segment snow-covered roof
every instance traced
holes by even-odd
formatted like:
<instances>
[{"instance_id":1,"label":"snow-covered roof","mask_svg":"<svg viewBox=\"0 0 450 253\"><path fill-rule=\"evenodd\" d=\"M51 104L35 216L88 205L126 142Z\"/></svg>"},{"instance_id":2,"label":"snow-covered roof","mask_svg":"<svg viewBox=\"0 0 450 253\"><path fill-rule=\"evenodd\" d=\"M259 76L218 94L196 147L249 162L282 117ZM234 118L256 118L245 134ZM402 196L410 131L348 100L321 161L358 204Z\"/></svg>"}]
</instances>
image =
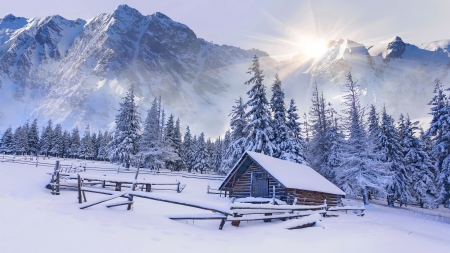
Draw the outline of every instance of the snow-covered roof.
<instances>
[{"instance_id":1,"label":"snow-covered roof","mask_svg":"<svg viewBox=\"0 0 450 253\"><path fill-rule=\"evenodd\" d=\"M311 191L321 192L339 195L346 195L343 191L313 169L308 166L271 157L263 154L250 151L245 152L258 164L270 174L279 182L287 188L299 189Z\"/></svg>"}]
</instances>

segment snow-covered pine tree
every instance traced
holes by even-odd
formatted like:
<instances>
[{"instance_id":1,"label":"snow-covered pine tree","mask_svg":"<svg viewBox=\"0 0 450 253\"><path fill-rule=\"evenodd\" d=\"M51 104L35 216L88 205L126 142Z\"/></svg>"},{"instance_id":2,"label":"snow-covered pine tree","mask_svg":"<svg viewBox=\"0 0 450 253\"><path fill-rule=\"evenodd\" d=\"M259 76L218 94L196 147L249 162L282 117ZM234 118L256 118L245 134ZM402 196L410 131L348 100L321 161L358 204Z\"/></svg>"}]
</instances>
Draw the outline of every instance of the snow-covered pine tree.
<instances>
[{"instance_id":1,"label":"snow-covered pine tree","mask_svg":"<svg viewBox=\"0 0 450 253\"><path fill-rule=\"evenodd\" d=\"M0 152L5 154L9 154L13 153L14 149L14 138L11 126L9 126L4 133L1 140Z\"/></svg>"},{"instance_id":2,"label":"snow-covered pine tree","mask_svg":"<svg viewBox=\"0 0 450 253\"><path fill-rule=\"evenodd\" d=\"M231 132L228 140L226 140L230 142L225 147L226 149L224 153L223 161L219 169L221 172L226 173L232 168L245 151L245 143L248 133L244 131L248 123L245 110L246 109L246 105L240 96L239 99L235 100L236 105L233 106L230 114L231 118L230 123Z\"/></svg>"},{"instance_id":3,"label":"snow-covered pine tree","mask_svg":"<svg viewBox=\"0 0 450 253\"><path fill-rule=\"evenodd\" d=\"M301 135L301 129L300 124L298 121L297 107L296 107L294 99L291 99L289 107L287 111L287 120L286 124L288 132L288 143L286 146L287 148L284 152L280 158L286 160L302 164L308 165L306 157L306 153L305 144L303 139Z\"/></svg>"},{"instance_id":4,"label":"snow-covered pine tree","mask_svg":"<svg viewBox=\"0 0 450 253\"><path fill-rule=\"evenodd\" d=\"M250 119L243 131L248 133L244 143L245 143L245 149L267 155L272 156L278 152L278 147L272 143L273 135L273 130L271 126L271 113L269 109L269 104L266 95L265 87L263 83L264 77L260 68L259 59L255 54L252 65L247 73L254 75L249 80L244 83L247 85L253 85L247 93L249 97L249 99L246 104L250 109L244 117Z\"/></svg>"},{"instance_id":5,"label":"snow-covered pine tree","mask_svg":"<svg viewBox=\"0 0 450 253\"><path fill-rule=\"evenodd\" d=\"M346 108L343 110L344 118L344 126L347 131L347 140L342 147L342 162L341 166L336 172L335 182L340 187L350 196L362 195L364 204L369 205L369 191L375 191L381 194L386 192L385 187L389 182L389 174L384 164L371 157L373 151L368 147L366 134L363 121L364 111L360 106L359 95L359 87L352 77L350 73L346 77L346 82L344 85L346 88L343 105Z\"/></svg>"},{"instance_id":6,"label":"snow-covered pine tree","mask_svg":"<svg viewBox=\"0 0 450 253\"><path fill-rule=\"evenodd\" d=\"M71 144L71 140L70 133L66 130L64 130L63 137L63 150L62 157L66 158L70 156L69 152L70 150Z\"/></svg>"},{"instance_id":7,"label":"snow-covered pine tree","mask_svg":"<svg viewBox=\"0 0 450 253\"><path fill-rule=\"evenodd\" d=\"M70 148L69 153L72 158L78 158L79 156L80 141L80 137L78 128L77 126L72 130L71 139L71 144Z\"/></svg>"},{"instance_id":8,"label":"snow-covered pine tree","mask_svg":"<svg viewBox=\"0 0 450 253\"><path fill-rule=\"evenodd\" d=\"M24 126L22 126L21 132L22 130L21 137L21 142L20 146L22 155L25 155L29 153L29 145L28 134L30 126L28 120Z\"/></svg>"},{"instance_id":9,"label":"snow-covered pine tree","mask_svg":"<svg viewBox=\"0 0 450 253\"><path fill-rule=\"evenodd\" d=\"M387 114L385 107L383 107L380 128L380 132L376 142L377 150L381 150L380 158L382 162L386 163L392 173L392 178L387 187L388 196L387 200L389 205L393 207L395 199L399 201L401 206L410 202L412 198L411 196L409 187L410 183L410 179L403 163L403 157L400 142L401 141L397 130L394 125L394 121L391 116Z\"/></svg>"},{"instance_id":10,"label":"snow-covered pine tree","mask_svg":"<svg viewBox=\"0 0 450 253\"><path fill-rule=\"evenodd\" d=\"M18 155L21 154L22 154L22 127L20 126L15 129L13 137L14 147L14 154Z\"/></svg>"},{"instance_id":11,"label":"snow-covered pine tree","mask_svg":"<svg viewBox=\"0 0 450 253\"><path fill-rule=\"evenodd\" d=\"M52 122L53 121L49 120L45 129L43 132L41 139L42 141L41 149L44 155L47 156L51 150L52 146L53 132Z\"/></svg>"},{"instance_id":12,"label":"snow-covered pine tree","mask_svg":"<svg viewBox=\"0 0 450 253\"><path fill-rule=\"evenodd\" d=\"M368 118L368 139L373 143L375 142L378 137L380 133L379 118L378 114L374 105L371 105Z\"/></svg>"},{"instance_id":13,"label":"snow-covered pine tree","mask_svg":"<svg viewBox=\"0 0 450 253\"><path fill-rule=\"evenodd\" d=\"M111 140L112 139L108 131L105 131L101 140L99 144L99 149L97 157L98 160L103 160L101 161L107 160L109 156L108 154L108 150L107 146L108 144Z\"/></svg>"},{"instance_id":14,"label":"snow-covered pine tree","mask_svg":"<svg viewBox=\"0 0 450 253\"><path fill-rule=\"evenodd\" d=\"M289 130L286 124L286 109L284 100L285 96L284 92L281 87L281 81L279 78L278 74L275 74L275 79L272 85L272 95L270 105L273 117L272 123L273 133L273 139L272 141L275 146L279 148L277 150L273 155L273 157L278 158L286 158L289 156L285 153L291 153L291 148L289 136Z\"/></svg>"},{"instance_id":15,"label":"snow-covered pine tree","mask_svg":"<svg viewBox=\"0 0 450 253\"><path fill-rule=\"evenodd\" d=\"M80 158L88 159L92 158L93 154L93 145L91 137L89 125L87 125L82 139L81 140L78 154Z\"/></svg>"},{"instance_id":16,"label":"snow-covered pine tree","mask_svg":"<svg viewBox=\"0 0 450 253\"><path fill-rule=\"evenodd\" d=\"M123 100L120 104L119 112L116 116L115 124L116 123L113 140L109 144L110 156L112 160L116 160L125 165L126 168L129 168L131 161L131 157L138 152L139 145L139 133L141 122L141 120L135 100L134 89L134 85L131 86Z\"/></svg>"},{"instance_id":17,"label":"snow-covered pine tree","mask_svg":"<svg viewBox=\"0 0 450 253\"><path fill-rule=\"evenodd\" d=\"M411 181L411 195L421 207L430 207L436 197L437 191L435 184L435 176L432 162L425 150L425 144L418 138L415 135L418 129L417 124L420 122L411 122L408 114L406 120L400 119L400 127L402 152L404 157L403 161L404 161L406 171L410 173Z\"/></svg>"},{"instance_id":18,"label":"snow-covered pine tree","mask_svg":"<svg viewBox=\"0 0 450 253\"><path fill-rule=\"evenodd\" d=\"M431 101L429 103L432 107L430 113L433 117L429 128L426 133L426 135L431 137L434 144L432 154L435 161L434 167L437 173L437 185L438 195L432 206L436 207L441 204L450 209L450 108L448 98L444 92L444 88L440 80L435 80L435 85L433 93L435 94Z\"/></svg>"},{"instance_id":19,"label":"snow-covered pine tree","mask_svg":"<svg viewBox=\"0 0 450 253\"><path fill-rule=\"evenodd\" d=\"M191 135L189 126L187 126L186 129L183 140L183 148L184 152L183 153L182 160L184 165L188 171L190 173L193 167L193 162L194 150L195 146L192 145L192 135Z\"/></svg>"},{"instance_id":20,"label":"snow-covered pine tree","mask_svg":"<svg viewBox=\"0 0 450 253\"><path fill-rule=\"evenodd\" d=\"M312 98L311 100L312 104L310 108L309 117L308 123L309 123L311 137L308 143L309 158L310 164L314 169L318 171L327 178L331 174L325 170L326 166L324 167L326 156L327 158L330 146L329 140L327 137L328 132L333 122L331 120L328 116L329 114L326 101L323 93L319 93L318 88L316 83L313 89Z\"/></svg>"},{"instance_id":21,"label":"snow-covered pine tree","mask_svg":"<svg viewBox=\"0 0 450 253\"><path fill-rule=\"evenodd\" d=\"M214 152L212 162L212 167L215 172L218 172L220 167L222 163L223 153L223 141L220 136L219 136L214 143Z\"/></svg>"},{"instance_id":22,"label":"snow-covered pine tree","mask_svg":"<svg viewBox=\"0 0 450 253\"><path fill-rule=\"evenodd\" d=\"M174 128L173 123L173 115L172 118L172 123L168 122L169 126L169 129L164 129L164 115L163 111L160 111L161 106L159 101L155 99L152 104L151 108L147 111L147 116L144 123L144 130L140 142L140 149L143 153L143 165L154 170L156 170L168 165L170 166L179 162L179 158L173 147ZM163 137L168 137L167 139L163 138L162 131L166 132Z\"/></svg>"},{"instance_id":23,"label":"snow-covered pine tree","mask_svg":"<svg viewBox=\"0 0 450 253\"><path fill-rule=\"evenodd\" d=\"M174 169L177 171L180 171L184 169L184 164L181 159L181 158L183 155L183 149L181 132L180 125L180 120L178 117L177 119L174 126L172 142L174 146L173 147L175 151L175 152L178 156L180 158L174 161L175 167Z\"/></svg>"},{"instance_id":24,"label":"snow-covered pine tree","mask_svg":"<svg viewBox=\"0 0 450 253\"><path fill-rule=\"evenodd\" d=\"M193 169L200 172L202 174L207 171L209 170L210 166L208 163L208 153L207 148L204 137L204 133L202 132L196 141L196 146L194 156L194 160Z\"/></svg>"},{"instance_id":25,"label":"snow-covered pine tree","mask_svg":"<svg viewBox=\"0 0 450 253\"><path fill-rule=\"evenodd\" d=\"M28 137L29 151L31 155L37 155L39 150L39 135L37 123L37 119L34 119L32 123L28 132Z\"/></svg>"},{"instance_id":26,"label":"snow-covered pine tree","mask_svg":"<svg viewBox=\"0 0 450 253\"><path fill-rule=\"evenodd\" d=\"M61 157L63 152L64 146L63 138L62 133L62 126L59 124L57 124L54 129L52 133L52 147L50 151L53 155L57 157Z\"/></svg>"}]
</instances>

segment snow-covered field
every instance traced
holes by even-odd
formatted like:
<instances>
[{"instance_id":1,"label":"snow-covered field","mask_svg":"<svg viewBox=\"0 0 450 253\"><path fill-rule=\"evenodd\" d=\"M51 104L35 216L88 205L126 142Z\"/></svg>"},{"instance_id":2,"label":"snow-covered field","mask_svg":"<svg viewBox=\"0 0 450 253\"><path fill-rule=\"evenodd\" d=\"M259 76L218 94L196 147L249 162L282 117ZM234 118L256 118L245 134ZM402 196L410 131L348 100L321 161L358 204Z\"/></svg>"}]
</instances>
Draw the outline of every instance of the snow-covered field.
<instances>
[{"instance_id":1,"label":"snow-covered field","mask_svg":"<svg viewBox=\"0 0 450 253\"><path fill-rule=\"evenodd\" d=\"M331 218L322 218L321 226L295 230L287 230L281 227L282 220L268 223L262 221L244 222L237 228L227 222L222 231L218 229L220 221L175 221L168 219L166 215L210 213L212 212L161 202L136 198L132 211L127 211L125 206L106 208L104 203L82 210L78 208L77 195L76 191L63 190L59 196L53 196L44 186L49 182L50 176L45 174L52 171L52 167L36 166L6 162L0 162L0 200L2 206L0 210L0 252L286 252L410 252L450 252L450 224L439 221L433 216L423 216L419 213L401 208L391 208L379 205L366 206L366 215L362 218L350 213L339 213L339 217ZM221 181L146 174L139 177L156 182L174 182L178 180L187 185L183 192L168 191L163 194L213 203L226 205L230 199L206 194L207 184L216 189ZM122 174L88 171L94 173L133 178L133 174ZM92 193L86 193L88 202L105 196ZM359 205L356 200L345 199L345 205ZM115 167L110 164L96 162L94 166L105 167ZM62 164L78 164L72 160L64 160ZM53 159L44 162L54 163Z\"/></svg>"}]
</instances>

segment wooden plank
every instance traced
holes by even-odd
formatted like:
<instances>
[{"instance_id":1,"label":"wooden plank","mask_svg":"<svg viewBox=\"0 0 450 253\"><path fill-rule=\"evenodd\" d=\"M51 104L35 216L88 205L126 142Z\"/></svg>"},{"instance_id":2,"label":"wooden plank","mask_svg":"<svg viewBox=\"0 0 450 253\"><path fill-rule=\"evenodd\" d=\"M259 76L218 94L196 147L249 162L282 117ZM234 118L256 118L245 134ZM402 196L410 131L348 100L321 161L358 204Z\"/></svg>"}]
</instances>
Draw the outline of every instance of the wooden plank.
<instances>
[{"instance_id":1,"label":"wooden plank","mask_svg":"<svg viewBox=\"0 0 450 253\"><path fill-rule=\"evenodd\" d=\"M271 219L291 218L301 217L306 216L317 213L322 215L326 213L325 209L322 211L313 211L309 212L305 211L293 214L272 214ZM227 221L247 221L264 220L268 217L263 214L260 215L252 215L240 217L229 217L228 216Z\"/></svg>"},{"instance_id":2,"label":"wooden plank","mask_svg":"<svg viewBox=\"0 0 450 253\"><path fill-rule=\"evenodd\" d=\"M89 203L82 204L82 206L80 206L80 209L85 209L92 206L108 201L116 198L121 197L127 194L127 192L120 192L113 195L110 195L110 196L100 200Z\"/></svg>"},{"instance_id":3,"label":"wooden plank","mask_svg":"<svg viewBox=\"0 0 450 253\"><path fill-rule=\"evenodd\" d=\"M119 202L106 205L107 208L115 207L117 206L128 205L133 203L133 201L129 201L129 200L127 201Z\"/></svg>"},{"instance_id":4,"label":"wooden plank","mask_svg":"<svg viewBox=\"0 0 450 253\"><path fill-rule=\"evenodd\" d=\"M316 223L317 222L312 222L310 223L309 223L302 225L289 228L286 228L290 230L296 229L300 229L309 227L313 227Z\"/></svg>"}]
</instances>

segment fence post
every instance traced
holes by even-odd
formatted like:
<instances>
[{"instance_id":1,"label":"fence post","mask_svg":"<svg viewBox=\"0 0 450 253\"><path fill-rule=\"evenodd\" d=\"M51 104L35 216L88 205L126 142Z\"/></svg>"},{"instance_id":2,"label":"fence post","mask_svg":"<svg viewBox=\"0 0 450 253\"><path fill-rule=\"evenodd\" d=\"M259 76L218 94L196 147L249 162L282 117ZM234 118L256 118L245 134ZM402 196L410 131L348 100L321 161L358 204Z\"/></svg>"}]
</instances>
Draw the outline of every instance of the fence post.
<instances>
[{"instance_id":1,"label":"fence post","mask_svg":"<svg viewBox=\"0 0 450 253\"><path fill-rule=\"evenodd\" d=\"M60 195L60 174L58 170L56 173L56 193L54 194L59 195Z\"/></svg>"},{"instance_id":2,"label":"fence post","mask_svg":"<svg viewBox=\"0 0 450 253\"><path fill-rule=\"evenodd\" d=\"M177 193L180 193L180 182L178 182L177 185Z\"/></svg>"},{"instance_id":3,"label":"fence post","mask_svg":"<svg viewBox=\"0 0 450 253\"><path fill-rule=\"evenodd\" d=\"M81 189L81 178L79 174L77 175L78 183L78 194L79 204L83 203L82 202Z\"/></svg>"}]
</instances>

